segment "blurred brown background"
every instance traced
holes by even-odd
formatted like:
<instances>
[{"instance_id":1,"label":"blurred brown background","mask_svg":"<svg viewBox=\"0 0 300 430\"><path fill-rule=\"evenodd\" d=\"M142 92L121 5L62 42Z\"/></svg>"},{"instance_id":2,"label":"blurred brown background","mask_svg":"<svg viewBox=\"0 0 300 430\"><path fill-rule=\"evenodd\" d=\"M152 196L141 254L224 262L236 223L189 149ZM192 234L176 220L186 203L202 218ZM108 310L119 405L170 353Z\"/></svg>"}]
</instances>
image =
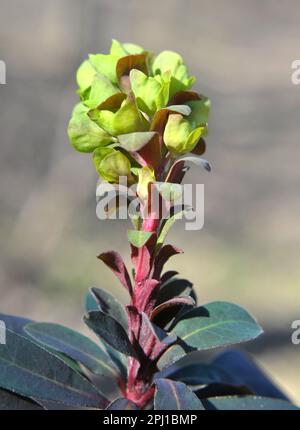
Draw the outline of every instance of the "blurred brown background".
<instances>
[{"instance_id":1,"label":"blurred brown background","mask_svg":"<svg viewBox=\"0 0 300 430\"><path fill-rule=\"evenodd\" d=\"M128 258L125 222L98 222L95 213L95 189L97 176L92 167L90 157L77 153L67 144L66 127L75 100L75 70L88 53L106 52L112 38L138 43L151 50L173 49L181 53L198 79L198 90L211 97L213 106L206 157L213 163L212 175L197 172L192 175L193 180L205 184L205 228L200 232L186 232L180 223L169 239L186 249L185 255L172 260L182 275L191 278L197 289L201 303L217 299L232 300L248 308L265 328L265 336L246 347L278 383L300 406L300 347L291 344L291 321L300 318L300 234L299 167L300 87L291 84L291 62L300 57L300 5L298 0L188 0L184 2L177 0L84 0L0 0L0 58L7 64L7 84L0 86L0 107L1 151L0 155L1 249L0 274L0 311L44 320L64 323L85 331L81 320L83 296L90 285L97 285L114 291L123 300L127 299L115 279L95 257L100 251L115 248Z\"/></svg>"}]
</instances>

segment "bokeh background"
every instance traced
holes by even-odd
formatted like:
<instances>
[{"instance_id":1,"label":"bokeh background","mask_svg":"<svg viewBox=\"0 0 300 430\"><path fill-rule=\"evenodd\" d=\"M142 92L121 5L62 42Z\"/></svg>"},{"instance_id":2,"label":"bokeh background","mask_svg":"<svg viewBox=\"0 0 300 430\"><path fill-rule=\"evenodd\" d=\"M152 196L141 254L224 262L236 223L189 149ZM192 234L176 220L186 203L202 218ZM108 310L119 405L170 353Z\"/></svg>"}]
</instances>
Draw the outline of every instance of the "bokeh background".
<instances>
[{"instance_id":1,"label":"bokeh background","mask_svg":"<svg viewBox=\"0 0 300 430\"><path fill-rule=\"evenodd\" d=\"M115 248L128 258L126 239L126 222L100 221L95 216L95 189L97 178L88 155L80 155L71 149L66 136L66 126L75 100L75 70L87 54L108 51L112 38L138 43L151 50L173 49L181 53L198 79L197 89L213 99L207 157L213 164L213 174L197 172L186 179L205 184L205 228L196 232L186 232L182 223L170 234L170 240L186 249L186 253L172 260L172 265L194 282L201 303L216 299L231 300L244 306L254 314L265 329L265 336L245 347L293 400L300 404L300 347L291 343L291 321L300 318L300 233L299 168L300 87L291 84L291 62L299 57L300 23L300 4L298 0L186 0L125 0L0 0L0 58L7 64L7 85L0 85L0 214L1 257L0 266L0 311L48 321L60 322L82 330L83 296L89 286L101 286L114 292L124 301L126 297L113 276L95 257L100 251Z\"/></svg>"}]
</instances>

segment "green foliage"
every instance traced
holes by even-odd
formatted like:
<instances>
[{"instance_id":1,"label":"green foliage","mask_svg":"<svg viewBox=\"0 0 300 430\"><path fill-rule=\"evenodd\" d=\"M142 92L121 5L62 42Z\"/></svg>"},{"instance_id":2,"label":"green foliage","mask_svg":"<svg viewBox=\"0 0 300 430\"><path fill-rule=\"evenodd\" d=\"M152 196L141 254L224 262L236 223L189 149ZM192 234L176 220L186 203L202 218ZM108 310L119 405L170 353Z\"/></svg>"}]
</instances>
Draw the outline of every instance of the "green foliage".
<instances>
[{"instance_id":1,"label":"green foliage","mask_svg":"<svg viewBox=\"0 0 300 430\"><path fill-rule=\"evenodd\" d=\"M34 340L47 347L61 353L82 364L97 375L109 376L115 378L119 376L116 368L105 351L87 337L75 331L57 324L49 323L31 323L26 326L26 331Z\"/></svg>"},{"instance_id":2,"label":"green foliage","mask_svg":"<svg viewBox=\"0 0 300 430\"><path fill-rule=\"evenodd\" d=\"M96 336L96 342L75 331L57 324L41 323L2 314L0 318L7 326L6 344L0 346L0 409L77 409L86 408L116 410L154 409L159 410L296 409L254 363L240 353L226 352L209 362L203 362L203 351L251 340L262 334L262 329L251 315L239 306L225 302L215 302L198 306L193 286L188 280L173 277L178 273L173 271L163 272L164 266L172 256L179 254L183 251L170 244L164 244L169 229L188 208L182 207L176 208L176 201L182 194L182 182L189 163L210 171L210 164L201 157L206 147L203 137L207 135L210 101L190 89L196 79L191 77L181 56L173 51L164 51L156 56L133 44L122 44L114 39L109 53L90 55L79 68L77 74L78 91L81 101L75 107L68 128L70 141L76 150L92 154L95 168L104 181L118 185L120 176L127 177L129 185L135 184L140 206L151 210L146 215L142 210L133 230L128 231L133 268L131 277L121 256L115 251L102 252L98 257L116 276L130 297L129 305L124 306L105 289L91 288L86 298L86 312L83 320ZM159 200L172 214L167 220L151 209L152 183L159 192Z\"/></svg>"},{"instance_id":3,"label":"green foliage","mask_svg":"<svg viewBox=\"0 0 300 430\"><path fill-rule=\"evenodd\" d=\"M6 338L6 345L0 345L0 376L1 374L0 386L5 389L26 397L56 401L75 406L82 406L97 407L106 405L106 401L100 392L88 381L82 376L76 372L63 361L44 348L29 340L7 329Z\"/></svg>"},{"instance_id":4,"label":"green foliage","mask_svg":"<svg viewBox=\"0 0 300 430\"><path fill-rule=\"evenodd\" d=\"M155 383L156 383L156 391L154 399L154 405L156 410L202 410L204 409L200 401L197 397L184 383L178 382L173 381L168 379L157 379Z\"/></svg>"},{"instance_id":5,"label":"green foliage","mask_svg":"<svg viewBox=\"0 0 300 430\"><path fill-rule=\"evenodd\" d=\"M256 338L262 333L262 329L250 315L242 308L234 304L226 302L213 302L206 305L194 309L184 314L183 316L172 330L187 346L201 350L243 342Z\"/></svg>"}]
</instances>

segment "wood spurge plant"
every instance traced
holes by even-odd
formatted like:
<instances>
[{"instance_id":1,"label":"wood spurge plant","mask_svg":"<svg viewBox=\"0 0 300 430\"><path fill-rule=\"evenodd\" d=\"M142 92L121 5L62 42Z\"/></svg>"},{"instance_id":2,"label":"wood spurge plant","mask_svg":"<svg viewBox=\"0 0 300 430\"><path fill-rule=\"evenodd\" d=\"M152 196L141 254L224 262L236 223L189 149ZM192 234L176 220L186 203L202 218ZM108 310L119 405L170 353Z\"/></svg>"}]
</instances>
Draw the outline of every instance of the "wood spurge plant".
<instances>
[{"instance_id":1,"label":"wood spurge plant","mask_svg":"<svg viewBox=\"0 0 300 430\"><path fill-rule=\"evenodd\" d=\"M138 211L132 218L133 226L128 232L133 270L129 271L120 255L115 251L102 252L98 257L116 276L128 294L128 305L123 306L106 289L92 288L87 296L85 322L98 338L97 343L77 332L57 324L41 323L2 314L0 318L6 325L6 343L0 346L0 409L154 409L158 410L253 409L291 409L295 408L252 361L240 352L232 350L223 352L209 362L202 357L204 350L236 344L254 339L262 333L262 329L248 312L234 304L222 301L198 305L192 283L179 277L177 271L164 271L165 264L182 250L166 242L167 231L189 207L176 204L178 196L182 196L182 182L189 166L203 167L203 174L211 170L209 163L200 156L205 152L210 104L209 99L191 89L196 79L189 75L187 67L180 55L169 50L155 55L134 44L123 44L113 40L109 54L90 55L78 69L77 79L80 102L75 106L68 128L68 136L74 148L82 153L92 153L93 163L103 183L108 184L116 191L116 211L119 203L120 178L125 179L127 189L131 186L138 201Z\"/></svg>"}]
</instances>

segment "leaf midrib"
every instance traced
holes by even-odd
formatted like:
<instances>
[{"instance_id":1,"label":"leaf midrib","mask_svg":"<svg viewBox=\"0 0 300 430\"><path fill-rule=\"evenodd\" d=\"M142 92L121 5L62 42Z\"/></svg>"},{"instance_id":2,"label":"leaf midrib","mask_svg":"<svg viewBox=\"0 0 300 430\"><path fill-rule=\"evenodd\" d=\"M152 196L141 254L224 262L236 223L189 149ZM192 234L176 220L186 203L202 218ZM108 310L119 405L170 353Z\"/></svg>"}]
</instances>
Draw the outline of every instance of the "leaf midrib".
<instances>
[{"instance_id":1,"label":"leaf midrib","mask_svg":"<svg viewBox=\"0 0 300 430\"><path fill-rule=\"evenodd\" d=\"M195 330L180 338L183 340L185 340L194 335L202 331L212 328L217 327L221 325L225 325L231 323L241 323L245 325L252 325L253 323L241 320L226 320L225 322L221 321L217 322L213 324L208 325L204 327L198 328Z\"/></svg>"},{"instance_id":2,"label":"leaf midrib","mask_svg":"<svg viewBox=\"0 0 300 430\"><path fill-rule=\"evenodd\" d=\"M76 393L81 394L85 397L93 399L97 399L96 394L97 392L94 394L83 391L69 385L60 382L56 380L50 379L50 378L35 372L27 368L19 366L15 361L10 361L3 358L0 358L0 363L2 362L1 361L5 363L10 367L12 366L24 372L29 374L40 378L53 384ZM79 373L76 375L80 377ZM99 394L99 398L100 398L100 392ZM96 391L96 387L95 390Z\"/></svg>"},{"instance_id":3,"label":"leaf midrib","mask_svg":"<svg viewBox=\"0 0 300 430\"><path fill-rule=\"evenodd\" d=\"M112 367L108 365L103 361L91 355L85 351L83 351L80 349L75 347L71 344L65 341L63 341L67 346L74 350L87 356L96 362L103 365L103 367L104 367L111 371L111 373L118 377L119 375L117 371ZM48 346L55 349L58 352L65 353L52 345L46 345ZM50 335L45 335L52 339L56 340L58 339ZM38 342L42 342L42 341L38 339L33 336L33 338L37 340ZM109 357L106 358L109 360ZM39 332L37 331L36 331L37 333Z\"/></svg>"},{"instance_id":4,"label":"leaf midrib","mask_svg":"<svg viewBox=\"0 0 300 430\"><path fill-rule=\"evenodd\" d=\"M168 381L169 384L172 392L173 392L175 399L178 409L179 411L180 409L180 401L178 395L178 394L175 387L174 387L172 382L170 381Z\"/></svg>"}]
</instances>

